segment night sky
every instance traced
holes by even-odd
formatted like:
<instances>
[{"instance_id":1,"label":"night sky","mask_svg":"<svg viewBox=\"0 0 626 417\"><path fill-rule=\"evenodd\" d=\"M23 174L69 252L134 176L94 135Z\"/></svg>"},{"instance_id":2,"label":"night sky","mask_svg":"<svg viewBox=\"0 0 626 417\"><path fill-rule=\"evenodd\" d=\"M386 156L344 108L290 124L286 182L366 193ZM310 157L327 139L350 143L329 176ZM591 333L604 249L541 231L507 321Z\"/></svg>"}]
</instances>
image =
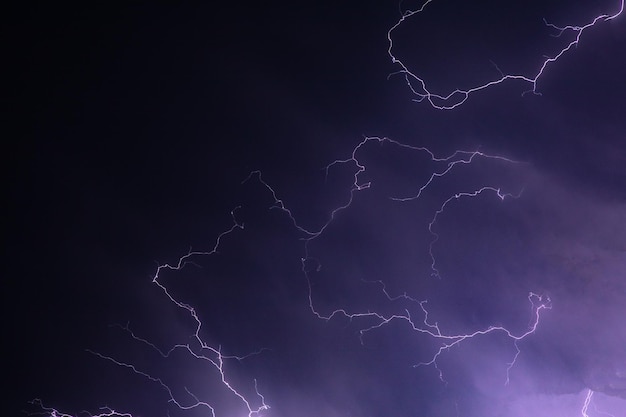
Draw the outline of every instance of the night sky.
<instances>
[{"instance_id":1,"label":"night sky","mask_svg":"<svg viewBox=\"0 0 626 417\"><path fill-rule=\"evenodd\" d=\"M4 356L9 405L6 415L103 413L106 406L131 416L294 417L513 417L626 416L626 14L584 30L577 45L547 66L535 84L511 79L470 94L465 101L422 98L419 80L395 73L403 68L390 57L388 33L406 11L419 9L421 2L322 1L308 3L242 2L216 5L89 2L80 6L33 2L3 12L5 88L4 214ZM392 31L392 54L434 94L444 96L514 74L535 78L547 56L555 56L576 36L545 24L580 26L620 10L620 0L584 1L474 2L435 0ZM226 384L212 362L222 358Z\"/></svg>"}]
</instances>

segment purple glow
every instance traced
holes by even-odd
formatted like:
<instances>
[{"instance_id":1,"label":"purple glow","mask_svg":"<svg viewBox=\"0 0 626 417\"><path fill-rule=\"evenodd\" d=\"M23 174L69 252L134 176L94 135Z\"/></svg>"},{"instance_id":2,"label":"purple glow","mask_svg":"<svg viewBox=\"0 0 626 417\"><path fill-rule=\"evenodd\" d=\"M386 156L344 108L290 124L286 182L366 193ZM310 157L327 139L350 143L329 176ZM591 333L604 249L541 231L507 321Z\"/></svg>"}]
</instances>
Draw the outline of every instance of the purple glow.
<instances>
[{"instance_id":1,"label":"purple glow","mask_svg":"<svg viewBox=\"0 0 626 417\"><path fill-rule=\"evenodd\" d=\"M600 197L528 156L502 146L464 146L407 134L407 140L371 135L343 148L329 160L317 161L319 172L246 170L229 221L209 219L220 231L207 237L209 244L157 265L145 300L137 302L138 319L111 325L113 343L87 349L92 360L111 366L110 374L125 381L107 380L101 401L85 412L46 396L32 401L33 414L55 417L138 417L159 406L163 416L255 417L490 417L626 416L626 330L623 319L626 300L626 207L623 200ZM497 75L486 82L440 90L396 52L401 29L427 14L437 0L427 0L419 7L402 9L400 18L387 32L389 57L405 80L415 102L427 102L437 117L447 117L474 105L468 98L503 86L509 81L522 81L534 95L541 95L538 84L583 42L592 29L623 19L624 0L615 3L612 11L593 16L581 24L543 23L562 44L533 66L534 72L504 70L494 62ZM567 147L558 143L556 155L568 159ZM167 198L184 199L185 195L163 190ZM136 403L126 400L129 391L137 398ZM233 179L211 178L210 184Z\"/></svg>"}]
</instances>

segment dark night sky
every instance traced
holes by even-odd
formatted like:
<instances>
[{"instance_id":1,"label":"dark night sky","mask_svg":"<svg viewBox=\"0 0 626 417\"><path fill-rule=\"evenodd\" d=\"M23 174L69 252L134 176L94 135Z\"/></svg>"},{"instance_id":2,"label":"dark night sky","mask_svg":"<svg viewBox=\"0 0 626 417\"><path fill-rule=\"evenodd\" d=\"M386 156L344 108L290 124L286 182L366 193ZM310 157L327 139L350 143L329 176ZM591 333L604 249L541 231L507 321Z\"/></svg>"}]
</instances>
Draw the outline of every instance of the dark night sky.
<instances>
[{"instance_id":1,"label":"dark night sky","mask_svg":"<svg viewBox=\"0 0 626 417\"><path fill-rule=\"evenodd\" d=\"M536 86L542 95L522 94L530 85L512 80L477 93L456 109L442 111L414 101L410 91L388 56L387 30L401 18L398 3L370 0L356 2L252 3L212 6L98 2L80 6L34 2L3 12L5 88L5 179L4 342L11 387L8 415L18 415L34 397L71 415L105 406L143 416L208 416L207 408L177 411L159 385L87 352L86 348L131 363L168 383L176 397L191 401L183 386L216 406L216 417L244 417L248 411L220 385L215 370L178 352L165 360L112 324L125 325L163 349L189 341L194 329L188 313L175 307L151 281L159 263L174 263L189 250L211 250L218 235L232 226L231 209L246 228L226 236L217 255L193 258L197 266L161 276L176 298L194 306L203 320L202 337L229 356L265 350L241 362L229 361L227 372L234 385L254 401L254 379L270 407L265 417L578 416L588 389L595 391L588 416L626 416L626 119L626 15L583 32L579 46L548 67ZM490 60L504 72L535 73L543 55L557 52L565 39L551 37L541 18L560 24L584 24L597 14L616 12L619 0L522 2L517 6L489 0L471 8L466 2L437 0L394 33L394 52L441 93L486 82L498 74ZM377 323L369 318L319 320L309 308L307 277L302 273L303 237L283 210L270 210L273 195L255 178L241 184L251 171L258 170L304 229L318 230L349 197L356 167L349 163L333 166L326 179L323 168L335 159L346 159L365 136L380 136L446 156L460 149L503 156L521 163L483 158L458 166L432 184L419 199L402 203L388 198L411 196L441 164L430 162L426 153L369 141L356 155L368 169L358 180L372 183L308 246L309 264L322 266L308 275L316 311L326 316L336 309L389 315L410 312L416 324L424 325L419 304L405 300L387 301L377 281L384 281L389 293L427 300L430 319L452 335L501 325L523 334L532 318L528 292L550 295L553 309L543 311L537 332L519 343L520 354L505 386L506 368L516 352L511 340L498 333L469 340L442 354L437 363L447 382L440 382L435 367L412 367L433 355L440 342L410 330L403 319L359 337L359 331ZM431 276L429 223L446 198L488 185L522 196L501 201L492 192L451 202L432 226L439 239L432 247L441 279ZM404 2L403 11L419 3Z\"/></svg>"}]
</instances>

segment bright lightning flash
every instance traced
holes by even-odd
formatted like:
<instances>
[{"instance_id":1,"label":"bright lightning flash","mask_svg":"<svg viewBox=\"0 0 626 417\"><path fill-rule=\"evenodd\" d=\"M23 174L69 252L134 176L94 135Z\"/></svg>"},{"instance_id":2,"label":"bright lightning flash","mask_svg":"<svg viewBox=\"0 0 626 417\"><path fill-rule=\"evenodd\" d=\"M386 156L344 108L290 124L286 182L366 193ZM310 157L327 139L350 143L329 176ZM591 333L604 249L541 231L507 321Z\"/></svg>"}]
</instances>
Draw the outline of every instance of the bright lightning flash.
<instances>
[{"instance_id":1,"label":"bright lightning flash","mask_svg":"<svg viewBox=\"0 0 626 417\"><path fill-rule=\"evenodd\" d=\"M335 221L340 212L347 211L359 194L373 187L372 182L362 179L368 165L359 156L365 147L377 144L395 146L406 152L419 152L425 154L436 167L427 179L410 196L388 196L399 204L418 201L426 190L442 178L478 160L497 161L509 164L517 164L514 160L478 151L459 150L445 157L439 157L426 148L407 145L388 138L366 137L355 147L347 158L335 160L326 167L327 176L335 166L353 166L352 183L344 202L330 211L326 222L319 228L305 228L271 186L262 177L260 172L253 172L246 181L257 179L269 192L274 200L272 207L284 213L302 236L302 269L308 288L308 303L311 313L326 322L342 316L355 323L365 323L358 330L362 343L365 335L381 328L392 322L404 322L409 330L429 338L439 344L433 355L422 359L416 366L434 366L444 382L444 374L437 366L438 359L449 350L469 340L497 333L507 337L515 349L503 378L503 385L510 381L509 371L513 368L520 353L519 343L533 334L539 325L542 313L551 308L551 299L530 289L528 295L530 321L525 329L511 329L498 324L465 333L447 333L429 317L426 300L419 300L405 293L398 295L390 294L383 279L376 281L389 303L399 300L408 303L403 313L389 314L377 310L354 311L346 307L326 311L316 303L312 274L320 270L321 262L312 255L311 245L322 237ZM160 279L165 271L176 272L193 263L199 257L217 257L221 242L231 235L244 229L235 210L231 213L233 224L218 236L212 248L206 251L190 251L172 264L164 264L158 267L151 281L162 291L167 300L185 313L194 324L190 343L175 343L166 351L138 335L128 325L120 327L135 341L148 347L167 359L173 352L185 352L192 360L201 362L218 371L219 382L240 405L242 410L241 417L271 416L271 409L255 383L255 394L251 396L245 394L232 382L224 365L229 361L243 361L247 356L226 355L220 346L211 345L203 337L203 322L195 307L182 301ZM460 106L474 93L513 79L527 82L534 94L538 94L537 83L548 67L577 45L585 32L596 24L614 19L622 13L625 3L621 0L617 12L597 16L584 25L559 26L546 22L547 26L555 31L555 36L561 36L568 31L576 36L555 55L546 57L534 75L512 74L501 73L499 77L484 84L465 89L456 89L447 95L431 91L426 80L410 70L395 54L393 36L396 29L417 15L423 13L434 0L428 0L418 9L405 11L398 22L388 31L389 55L393 63L401 67L397 73L404 75L407 84L416 97L416 101L425 101L437 109L448 110ZM473 189L458 190L445 198L429 219L427 231L431 236L428 253L432 276L444 280L437 266L435 250L439 237L436 228L439 218L449 206L484 195L491 195L500 200L521 198L521 189L510 192L503 191L498 184L492 183ZM203 410L212 417L220 417L213 404L202 399L202 395L184 388L185 395L175 394L173 389L161 379L132 364L92 350L94 355L141 376L162 388L174 410L181 412L192 410ZM89 416L98 417L134 417L131 413L122 412L106 407ZM33 402L48 417L74 417L47 406L38 399ZM589 389L581 413L583 417L589 417L588 410L594 392ZM420 319L414 318L408 304L417 310ZM259 351L250 354L263 354Z\"/></svg>"},{"instance_id":2,"label":"bright lightning flash","mask_svg":"<svg viewBox=\"0 0 626 417\"><path fill-rule=\"evenodd\" d=\"M437 366L437 359L447 351L470 339L497 333L505 335L515 348L515 353L508 364L507 375L503 377L503 383L508 384L509 374L520 352L518 343L534 333L539 323L542 311L552 308L549 296L529 292L530 318L528 327L517 331L498 325L490 326L467 333L451 334L442 331L438 323L429 321L429 312L426 307L427 300L420 301L406 294L394 297L389 294L383 281L379 281L383 293L389 301L402 299L417 306L422 316L421 321L414 320L408 308L401 314L388 315L374 311L352 311L342 308L323 314L316 305L309 265L317 264L317 270L322 266L310 253L310 244L323 236L325 231L330 228L340 212L350 208L358 193L372 188L371 182L362 182L361 177L367 170L366 164L359 159L359 154L367 145L374 144L395 146L404 150L425 153L437 167L411 197L391 196L392 200L400 204L417 200L432 185L439 179L479 159L517 163L509 159L476 151L457 151L446 157L438 157L427 148L410 146L388 138L366 137L352 151L349 158L335 160L326 167L327 172L335 166L346 164L354 165L353 182L345 202L331 211L326 223L316 230L310 230L300 225L292 212L278 196L276 192L262 177L260 172L253 172L245 181L256 179L271 195L274 201L271 207L284 213L302 236L303 245L302 270L308 286L308 301L311 312L319 318L328 321L341 315L352 321L367 319L370 324L358 330L362 341L365 335L394 321L402 321L408 324L410 330L427 336L438 342L439 346L431 357L425 358L415 367L432 365L438 370L440 379L444 381L444 374ZM242 406L247 417L266 415L270 408L262 394L256 389L256 398L248 398L230 382L223 364L230 360L243 360L247 357L226 356L219 347L212 346L204 340L202 334L203 322L194 307L178 299L160 279L164 271L180 271L200 257L217 256L221 242L231 234L244 229L244 225L236 219L236 208L231 214L233 225L216 237L214 246L209 251L190 251L173 264L163 264L158 267L152 282L161 289L167 300L186 313L195 325L191 338L195 343L174 344L168 351L163 351L154 344L134 333L128 326L120 326L132 339L158 352L162 357L167 358L175 351L184 351L194 360L201 361L218 371L221 383ZM133 365L95 351L90 351L96 356L135 373L160 386L167 394L169 403L179 410L206 409L211 417L217 417L214 406L186 388L186 398L179 398L163 380L148 373ZM483 194L493 194L497 199L518 198L520 194L508 193L493 185L486 185L477 189L459 191L444 200L428 223L428 230L433 236L428 251L432 261L432 275L439 277L439 272L436 268L433 248L439 236L433 230L438 218L451 203L465 199L471 199ZM93 417L118 416L132 416L106 408L103 412ZM41 406L52 417L71 417L56 410Z\"/></svg>"},{"instance_id":3,"label":"bright lightning flash","mask_svg":"<svg viewBox=\"0 0 626 417\"><path fill-rule=\"evenodd\" d=\"M568 42L556 53L550 56L545 56L543 60L537 64L538 70L533 74L511 73L504 73L494 64L499 75L486 83L478 84L468 88L457 88L448 93L436 92L429 86L429 82L417 73L410 69L394 51L394 32L408 21L425 12L430 4L439 0L427 0L417 9L404 11L400 19L391 28L387 33L388 43L388 54L394 64L398 65L400 69L391 75L403 75L409 90L414 94L416 102L428 102L433 108L441 110L451 110L463 104L473 94L492 87L510 80L519 80L530 85L530 90L525 91L524 94L529 92L540 95L537 85L539 80L543 75L549 66L553 64L578 45L583 35L586 31L600 23L615 19L623 13L625 0L621 0L615 12L608 14L602 14L595 17L585 24L581 25L566 25L562 26L550 23L544 19L545 25L554 31L553 36L561 37L565 34L572 34L574 39Z\"/></svg>"}]
</instances>

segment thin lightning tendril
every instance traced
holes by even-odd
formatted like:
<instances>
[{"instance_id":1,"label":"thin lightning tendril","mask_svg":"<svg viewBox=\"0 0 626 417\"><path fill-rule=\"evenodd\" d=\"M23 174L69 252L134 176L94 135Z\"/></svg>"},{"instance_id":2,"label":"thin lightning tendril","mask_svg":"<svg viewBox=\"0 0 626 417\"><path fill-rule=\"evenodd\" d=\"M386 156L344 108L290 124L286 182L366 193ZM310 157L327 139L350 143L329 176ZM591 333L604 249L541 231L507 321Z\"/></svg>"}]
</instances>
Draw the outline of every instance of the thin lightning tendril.
<instances>
[{"instance_id":1,"label":"thin lightning tendril","mask_svg":"<svg viewBox=\"0 0 626 417\"><path fill-rule=\"evenodd\" d=\"M333 160L326 168L326 176L334 165L352 164L356 167L353 177L353 181L347 201L332 211L326 223L318 231L311 231L299 225L292 213L277 196L273 188L261 178L261 172L256 172L259 180L270 192L274 198L274 206L287 214L296 228L306 234L304 248L305 254L302 260L302 271L306 277L308 288L309 307L313 314L319 318L328 321L340 315L352 321L358 319L374 319L377 323L359 330L361 344L365 334L388 324L393 321L405 321L411 330L431 337L441 342L440 347L431 358L414 366L434 365L438 370L440 379L445 382L442 373L437 366L437 360L441 354L468 339L497 332L503 333L513 341L516 352L508 364L505 384L509 383L509 372L514 365L520 353L518 342L535 332L539 322L541 310L551 309L551 301L548 296L530 292L528 298L530 302L532 319L527 330L518 335L503 326L492 326L466 334L446 334L441 331L437 323L428 322L428 311L425 306L427 301L418 301L405 293L394 297L389 294L383 281L377 281L382 287L382 291L390 301L405 299L419 304L423 317L422 323L415 323L408 309L402 314L385 315L374 311L352 312L344 308L337 309L327 313L321 313L315 305L312 281L310 275L311 271L320 271L321 264L309 255L309 243L320 237L331 224L339 212L350 207L355 198L355 194L373 187L371 181L363 182L359 177L368 169L358 156L359 151L370 142L382 144L388 143L405 150L424 152L430 157L431 162L443 163L443 168L432 173L414 196L407 198L390 197L400 203L418 199L427 188L437 179L451 172L454 167L469 164L477 157L513 163L517 162L501 156L491 155L477 151L455 151L452 155L442 158L437 156L427 148L408 145L385 137L365 137L352 151L349 158ZM451 202L463 198L472 198L487 192L495 193L500 200L510 197L518 198L520 194L503 193L500 188L485 186L469 192L459 192L446 199L435 213L428 226L428 230L434 236L428 248L431 259L432 275L439 277L439 272L436 268L433 246L439 237L433 230L438 217ZM310 268L311 263L317 267Z\"/></svg>"},{"instance_id":2,"label":"thin lightning tendril","mask_svg":"<svg viewBox=\"0 0 626 417\"><path fill-rule=\"evenodd\" d=\"M475 93L503 83L510 80L520 80L530 85L530 89L521 94L531 93L537 95L541 95L537 86L538 82L548 67L578 45L584 32L602 22L608 22L620 16L624 9L624 0L620 1L618 10L611 14L602 14L594 18L589 22L583 25L571 25L561 26L550 23L544 18L544 24L555 31L553 37L560 37L566 33L574 33L574 38L555 54L550 56L544 56L544 60L540 63L538 71L534 75L512 74L505 74L492 62L499 74L499 77L483 84L479 84L467 89L457 88L447 94L432 92L427 81L411 69L395 54L394 49L393 33L408 20L422 13L434 0L426 0L419 9L403 11L400 18L387 32L388 46L388 54L393 64L400 68L389 76L400 75L404 77L407 86L415 97L413 100L417 102L428 102L433 108L441 110L451 110L465 103L470 96Z\"/></svg>"},{"instance_id":3,"label":"thin lightning tendril","mask_svg":"<svg viewBox=\"0 0 626 417\"><path fill-rule=\"evenodd\" d=\"M418 199L430 185L453 170L472 163L477 158L481 158L512 163L517 162L506 158L477 151L455 151L452 155L441 158L426 148L410 146L388 138L366 137L352 150L349 158L335 160L326 166L326 176L332 167L343 164L351 164L355 167L351 186L346 201L331 211L326 222L315 231L303 227L269 183L264 180L260 171L253 171L243 182L255 179L271 194L273 201L270 209L280 210L289 218L293 226L303 235L304 255L301 259L303 273L307 281L309 309L319 319L327 321L342 315L352 321L366 318L377 322L359 330L359 338L363 344L365 335L394 321L405 321L411 331L426 335L438 341L440 345L431 357L413 366L416 367L432 365L438 370L441 381L445 382L443 372L437 367L437 360L445 352L469 339L494 333L504 334L512 341L515 348L515 355L508 364L505 385L509 380L509 373L520 353L518 342L534 333L539 323L541 312L551 308L549 297L530 292L528 298L531 308L531 318L528 328L518 334L502 326L491 326L465 334L448 334L442 331L437 322L430 322L425 300L419 301L405 293L399 296L391 296L382 280L376 281L389 301L404 300L418 304L422 315L421 322L415 321L407 308L404 314L386 315L375 311L351 312L343 308L324 314L315 306L310 264L315 264L318 271L322 264L311 256L309 246L315 240L321 237L337 217L338 213L349 208L354 200L356 194L372 187L372 182L362 182L360 177L368 168L359 158L359 152L369 143L388 144L407 150L426 153L432 162L443 165L430 175L414 196L389 198L400 204ZM221 384L245 406L248 417L262 416L270 407L256 387L257 405L234 387L228 378L223 364L228 360L244 360L248 356L229 356L222 353L221 348L209 345L202 337L203 323L194 307L179 300L161 280L163 271L179 271L189 265L196 265L194 258L218 255L221 241L231 234L244 229L244 224L237 219L236 212L241 207L237 207L231 211L232 225L218 236L213 247L207 251L190 251L173 264L159 264L151 282L159 287L171 303L185 311L196 325L192 337L198 347L194 348L191 344L177 344L165 351L135 333L128 324L124 326L116 325L137 342L148 346L167 359L174 351L183 350L196 360L204 361L219 372ZM162 380L132 365L95 351L89 350L94 355L131 371L161 386L168 396L168 401L180 410L206 408L212 417L216 417L215 409L210 403L200 400L196 394L185 388L188 398L182 399L175 396L172 389ZM494 193L501 201L509 197L518 198L520 194L505 193L493 186L486 186L467 192L458 192L444 200L429 222L428 229L433 238L429 246L433 275L439 277L432 248L439 237L432 229L440 216L448 205L457 200L476 197L484 193ZM126 416L107 408L104 412L93 417ZM69 417L54 409L42 408L52 416ZM261 354L263 349L250 354Z\"/></svg>"},{"instance_id":4,"label":"thin lightning tendril","mask_svg":"<svg viewBox=\"0 0 626 417\"><path fill-rule=\"evenodd\" d=\"M595 393L592 389L588 389L585 396L581 410L582 417L593 417L593 415L587 414L592 403L593 397ZM594 408L597 414L593 414L596 415L604 415L608 417L616 417L616 416L607 412L598 410L598 408L594 406Z\"/></svg>"},{"instance_id":5,"label":"thin lightning tendril","mask_svg":"<svg viewBox=\"0 0 626 417\"><path fill-rule=\"evenodd\" d=\"M592 397L594 392L592 390L588 390L588 391L585 398L581 412L582 416L585 417L589 417L588 413L587 415L588 408L591 402Z\"/></svg>"},{"instance_id":6,"label":"thin lightning tendril","mask_svg":"<svg viewBox=\"0 0 626 417\"><path fill-rule=\"evenodd\" d=\"M36 413L32 413L32 415L40 415L44 414L50 417L74 417L73 415L64 413L57 410L53 408L45 406L40 399L34 399L30 403L42 410L42 412ZM97 414L92 414L86 411L83 412L90 417L133 417L133 415L128 413L119 412L109 407L100 407L101 413Z\"/></svg>"}]
</instances>

